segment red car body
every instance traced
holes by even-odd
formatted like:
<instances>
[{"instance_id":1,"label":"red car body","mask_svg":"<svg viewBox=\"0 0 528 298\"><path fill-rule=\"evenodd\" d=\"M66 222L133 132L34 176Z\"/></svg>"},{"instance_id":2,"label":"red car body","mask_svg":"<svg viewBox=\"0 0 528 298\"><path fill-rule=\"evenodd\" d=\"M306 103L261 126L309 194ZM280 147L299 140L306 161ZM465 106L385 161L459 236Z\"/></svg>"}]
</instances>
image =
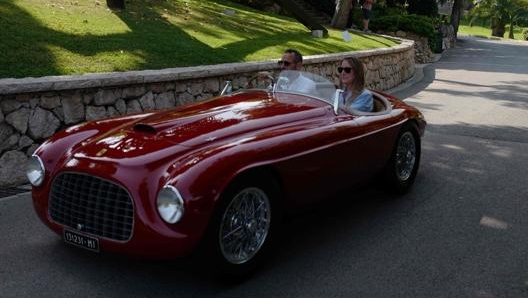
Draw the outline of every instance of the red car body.
<instances>
[{"instance_id":1,"label":"red car body","mask_svg":"<svg viewBox=\"0 0 528 298\"><path fill-rule=\"evenodd\" d=\"M206 233L222 193L235 178L249 171L264 171L274 178L280 187L281 210L293 210L304 205L321 201L344 189L363 184L385 169L391 158L398 136L405 125L412 125L418 138L423 135L426 123L418 110L387 94L375 93L375 97L384 97L390 106L385 112L365 115L354 115L339 110L336 115L332 104L304 94L263 90L247 90L168 110L120 117L89 122L74 126L56 134L39 147L35 153L41 160L45 171L43 184L33 187L32 194L35 210L42 221L54 231L67 237L64 230L88 235L98 240L97 250L154 258L181 257L196 248ZM156 198L161 188L166 185L174 186L184 199L185 212L179 222L171 224L161 219L157 207ZM76 197L80 196L95 197L104 195L104 207L90 206L65 207L66 201L54 208L50 198ZM122 202L112 202L119 195L129 201L126 215L107 216L105 212L120 212ZM89 217L105 217L100 229L87 226L96 224ZM126 226L119 232L109 231L120 225ZM49 213L55 208L60 213L59 218ZM86 215L91 210L97 214Z\"/></svg>"}]
</instances>

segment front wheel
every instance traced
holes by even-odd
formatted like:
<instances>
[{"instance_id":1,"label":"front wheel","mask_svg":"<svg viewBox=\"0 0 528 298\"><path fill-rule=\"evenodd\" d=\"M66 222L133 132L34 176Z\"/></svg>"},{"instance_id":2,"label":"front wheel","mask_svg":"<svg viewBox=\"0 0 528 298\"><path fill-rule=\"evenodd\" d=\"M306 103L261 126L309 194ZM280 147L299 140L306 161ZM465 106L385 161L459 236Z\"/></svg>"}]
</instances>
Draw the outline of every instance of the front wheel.
<instances>
[{"instance_id":1,"label":"front wheel","mask_svg":"<svg viewBox=\"0 0 528 298\"><path fill-rule=\"evenodd\" d=\"M419 166L420 161L421 149L420 137L415 127L411 124L404 125L399 133L388 164L385 171L385 175L389 185L390 189L396 193L401 194L407 192L414 182Z\"/></svg>"},{"instance_id":2,"label":"front wheel","mask_svg":"<svg viewBox=\"0 0 528 298\"><path fill-rule=\"evenodd\" d=\"M271 205L269 197L263 189L256 187L249 187L241 189L233 198L225 209L220 224L218 238L219 245L222 256L229 264L237 265L246 263L251 261L261 249L266 240L270 229L271 213Z\"/></svg>"},{"instance_id":3,"label":"front wheel","mask_svg":"<svg viewBox=\"0 0 528 298\"><path fill-rule=\"evenodd\" d=\"M260 175L249 175L235 180L222 195L217 209L214 216L209 235L209 243L216 269L222 273L234 277L242 277L250 273L262 262L270 248L280 221L280 209L277 201L278 189L272 178Z\"/></svg>"}]
</instances>

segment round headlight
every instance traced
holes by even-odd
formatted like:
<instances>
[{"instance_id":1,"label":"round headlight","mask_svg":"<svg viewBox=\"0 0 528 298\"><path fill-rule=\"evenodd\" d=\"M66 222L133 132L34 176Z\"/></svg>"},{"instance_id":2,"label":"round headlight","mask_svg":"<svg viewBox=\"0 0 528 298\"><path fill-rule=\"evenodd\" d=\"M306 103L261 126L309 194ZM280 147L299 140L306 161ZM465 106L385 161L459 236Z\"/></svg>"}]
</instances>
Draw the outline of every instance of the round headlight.
<instances>
[{"instance_id":1,"label":"round headlight","mask_svg":"<svg viewBox=\"0 0 528 298\"><path fill-rule=\"evenodd\" d=\"M43 164L41 160L38 156L34 155L32 155L28 162L26 170L26 174L29 181L33 186L40 186L42 183L44 179L45 174L45 170Z\"/></svg>"},{"instance_id":2,"label":"round headlight","mask_svg":"<svg viewBox=\"0 0 528 298\"><path fill-rule=\"evenodd\" d=\"M157 199L157 205L158 211L162 219L168 223L175 223L179 221L182 217L184 213L184 202L181 196L176 188L172 186L164 186L159 193Z\"/></svg>"}]
</instances>

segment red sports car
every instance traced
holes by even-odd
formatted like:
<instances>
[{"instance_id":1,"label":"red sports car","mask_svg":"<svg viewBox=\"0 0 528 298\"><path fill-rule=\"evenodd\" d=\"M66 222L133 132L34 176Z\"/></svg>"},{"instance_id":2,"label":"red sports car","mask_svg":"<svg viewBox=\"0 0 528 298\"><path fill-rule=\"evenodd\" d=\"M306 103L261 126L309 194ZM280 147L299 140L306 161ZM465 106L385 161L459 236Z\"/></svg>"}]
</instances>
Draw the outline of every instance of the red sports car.
<instances>
[{"instance_id":1,"label":"red sports car","mask_svg":"<svg viewBox=\"0 0 528 298\"><path fill-rule=\"evenodd\" d=\"M154 258L166 258L183 256L199 248L223 272L240 276L253 269L266 255L278 231L283 213L330 197L340 191L359 186L373 178L383 177L387 186L400 193L405 192L413 183L419 166L421 145L426 123L419 110L389 95L374 91L374 112L346 112L341 109L337 99L341 91L327 79L311 74L301 74L314 81L315 91L289 90L283 85L293 73L284 73L276 81L268 75L264 89L253 88L231 92L229 83L219 97L168 110L123 116L79 124L56 134L40 146L29 161L27 175L33 187L32 194L35 210L41 220L68 243L96 252L109 252ZM259 78L252 79L250 83L259 82Z\"/></svg>"}]
</instances>

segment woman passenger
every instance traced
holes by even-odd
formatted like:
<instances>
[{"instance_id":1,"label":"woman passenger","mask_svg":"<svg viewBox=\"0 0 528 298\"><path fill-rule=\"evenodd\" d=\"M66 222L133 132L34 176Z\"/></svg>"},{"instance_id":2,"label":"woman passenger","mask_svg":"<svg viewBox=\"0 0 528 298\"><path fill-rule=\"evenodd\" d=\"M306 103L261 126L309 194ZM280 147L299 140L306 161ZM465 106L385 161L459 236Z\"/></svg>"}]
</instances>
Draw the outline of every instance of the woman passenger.
<instances>
[{"instance_id":1,"label":"woman passenger","mask_svg":"<svg viewBox=\"0 0 528 298\"><path fill-rule=\"evenodd\" d=\"M364 112L372 112L373 108L373 96L371 92L365 88L365 72L363 64L358 58L354 57L343 58L339 67L337 68L340 78L341 87L344 91L339 103L346 111L357 110Z\"/></svg>"}]
</instances>

